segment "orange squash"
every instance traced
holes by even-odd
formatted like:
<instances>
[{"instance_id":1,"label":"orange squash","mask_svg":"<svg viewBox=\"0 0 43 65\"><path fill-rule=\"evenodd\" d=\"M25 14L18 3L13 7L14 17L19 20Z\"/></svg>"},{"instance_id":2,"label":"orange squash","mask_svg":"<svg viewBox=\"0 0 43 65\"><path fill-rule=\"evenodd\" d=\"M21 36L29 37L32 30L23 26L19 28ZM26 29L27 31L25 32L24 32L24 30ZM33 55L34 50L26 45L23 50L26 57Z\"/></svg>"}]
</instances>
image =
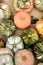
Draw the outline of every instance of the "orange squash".
<instances>
[{"instance_id":1,"label":"orange squash","mask_svg":"<svg viewBox=\"0 0 43 65\"><path fill-rule=\"evenodd\" d=\"M43 19L36 22L36 28L40 36L43 38Z\"/></svg>"},{"instance_id":2,"label":"orange squash","mask_svg":"<svg viewBox=\"0 0 43 65\"><path fill-rule=\"evenodd\" d=\"M29 14L23 11L19 11L21 12L16 13L14 17L14 22L17 27L21 29L24 29L28 27L29 25L30 27L31 22L31 18Z\"/></svg>"}]
</instances>

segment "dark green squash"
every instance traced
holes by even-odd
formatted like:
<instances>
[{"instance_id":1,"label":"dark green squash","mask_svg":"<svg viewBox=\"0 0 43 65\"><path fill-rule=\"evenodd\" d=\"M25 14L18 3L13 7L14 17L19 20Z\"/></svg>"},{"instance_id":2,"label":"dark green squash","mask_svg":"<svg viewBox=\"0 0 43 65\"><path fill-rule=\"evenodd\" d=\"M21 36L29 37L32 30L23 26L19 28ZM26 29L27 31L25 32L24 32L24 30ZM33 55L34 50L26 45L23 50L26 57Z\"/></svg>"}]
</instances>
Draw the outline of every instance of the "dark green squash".
<instances>
[{"instance_id":1,"label":"dark green squash","mask_svg":"<svg viewBox=\"0 0 43 65\"><path fill-rule=\"evenodd\" d=\"M43 61L43 42L40 42L36 43L36 44L34 48L34 51L35 55L38 60Z\"/></svg>"},{"instance_id":2,"label":"dark green squash","mask_svg":"<svg viewBox=\"0 0 43 65\"><path fill-rule=\"evenodd\" d=\"M2 20L0 23L0 33L6 36L8 36L12 35L15 30L15 26L12 20Z\"/></svg>"},{"instance_id":3,"label":"dark green squash","mask_svg":"<svg viewBox=\"0 0 43 65\"><path fill-rule=\"evenodd\" d=\"M24 30L22 37L22 39L23 39L25 44L31 45L38 41L38 35L35 29L32 28Z\"/></svg>"}]
</instances>

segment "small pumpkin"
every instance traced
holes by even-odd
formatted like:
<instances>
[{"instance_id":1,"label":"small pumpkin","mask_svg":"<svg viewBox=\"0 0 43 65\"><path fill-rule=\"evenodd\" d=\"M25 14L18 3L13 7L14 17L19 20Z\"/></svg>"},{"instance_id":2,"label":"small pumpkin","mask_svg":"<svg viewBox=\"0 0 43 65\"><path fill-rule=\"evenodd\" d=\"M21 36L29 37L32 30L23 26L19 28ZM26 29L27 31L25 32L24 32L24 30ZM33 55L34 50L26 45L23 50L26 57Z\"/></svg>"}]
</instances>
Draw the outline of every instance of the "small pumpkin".
<instances>
[{"instance_id":1,"label":"small pumpkin","mask_svg":"<svg viewBox=\"0 0 43 65\"><path fill-rule=\"evenodd\" d=\"M43 65L43 62L40 62L36 65Z\"/></svg>"},{"instance_id":2,"label":"small pumpkin","mask_svg":"<svg viewBox=\"0 0 43 65\"><path fill-rule=\"evenodd\" d=\"M42 19L36 22L36 28L38 32L40 37L43 38L43 19Z\"/></svg>"},{"instance_id":3,"label":"small pumpkin","mask_svg":"<svg viewBox=\"0 0 43 65\"><path fill-rule=\"evenodd\" d=\"M25 29L23 33L22 38L23 39L25 44L31 45L38 41L38 35L35 29L32 28L28 29L30 28L26 29Z\"/></svg>"},{"instance_id":4,"label":"small pumpkin","mask_svg":"<svg viewBox=\"0 0 43 65\"><path fill-rule=\"evenodd\" d=\"M34 51L35 55L38 60L43 61L43 42L40 42L36 43L36 44L34 48Z\"/></svg>"},{"instance_id":5,"label":"small pumpkin","mask_svg":"<svg viewBox=\"0 0 43 65\"><path fill-rule=\"evenodd\" d=\"M0 37L0 48L4 47L5 42L4 44L4 42Z\"/></svg>"},{"instance_id":6,"label":"small pumpkin","mask_svg":"<svg viewBox=\"0 0 43 65\"><path fill-rule=\"evenodd\" d=\"M13 51L14 53L20 49L23 49L24 47L22 39L18 36L11 36L13 37L9 37L6 43L6 47Z\"/></svg>"},{"instance_id":7,"label":"small pumpkin","mask_svg":"<svg viewBox=\"0 0 43 65\"><path fill-rule=\"evenodd\" d=\"M5 48L0 48L0 65L14 65L13 62L13 55L11 51L9 49Z\"/></svg>"},{"instance_id":8,"label":"small pumpkin","mask_svg":"<svg viewBox=\"0 0 43 65\"><path fill-rule=\"evenodd\" d=\"M23 11L19 11L21 12L16 13L14 17L14 23L18 28L23 29L24 29L30 26L31 24L31 18L29 14Z\"/></svg>"},{"instance_id":9,"label":"small pumpkin","mask_svg":"<svg viewBox=\"0 0 43 65\"><path fill-rule=\"evenodd\" d=\"M2 20L0 23L0 33L6 36L8 36L12 35L15 30L15 27L12 20Z\"/></svg>"},{"instance_id":10,"label":"small pumpkin","mask_svg":"<svg viewBox=\"0 0 43 65\"><path fill-rule=\"evenodd\" d=\"M31 12L31 11L33 8L33 0L14 0L14 8L16 12L17 10L17 12L22 10L26 12Z\"/></svg>"},{"instance_id":11,"label":"small pumpkin","mask_svg":"<svg viewBox=\"0 0 43 65\"><path fill-rule=\"evenodd\" d=\"M14 59L15 61L15 65L34 65L34 57L32 53L33 52L28 51L30 50L22 49L24 50L20 50L15 53Z\"/></svg>"},{"instance_id":12,"label":"small pumpkin","mask_svg":"<svg viewBox=\"0 0 43 65\"><path fill-rule=\"evenodd\" d=\"M39 11L43 12L43 0L34 0L34 4L35 6Z\"/></svg>"},{"instance_id":13,"label":"small pumpkin","mask_svg":"<svg viewBox=\"0 0 43 65\"><path fill-rule=\"evenodd\" d=\"M3 18L7 19L10 18L11 12L8 5L4 2L2 3L0 3L0 20L4 19Z\"/></svg>"}]
</instances>

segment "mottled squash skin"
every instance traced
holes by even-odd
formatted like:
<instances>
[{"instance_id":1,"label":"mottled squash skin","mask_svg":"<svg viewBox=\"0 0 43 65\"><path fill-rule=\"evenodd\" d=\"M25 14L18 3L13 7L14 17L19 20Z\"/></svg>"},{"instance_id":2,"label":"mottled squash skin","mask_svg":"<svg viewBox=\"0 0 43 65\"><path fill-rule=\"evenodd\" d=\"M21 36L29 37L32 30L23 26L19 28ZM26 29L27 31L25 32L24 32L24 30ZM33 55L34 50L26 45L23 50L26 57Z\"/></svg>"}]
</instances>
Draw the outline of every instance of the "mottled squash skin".
<instances>
[{"instance_id":1,"label":"mottled squash skin","mask_svg":"<svg viewBox=\"0 0 43 65\"><path fill-rule=\"evenodd\" d=\"M28 29L24 30L22 37L22 39L23 39L25 44L27 44L31 45L38 41L38 35L36 31L37 30L30 28L32 29Z\"/></svg>"},{"instance_id":2,"label":"mottled squash skin","mask_svg":"<svg viewBox=\"0 0 43 65\"><path fill-rule=\"evenodd\" d=\"M11 36L15 30L15 27L12 20L2 20L0 23L0 33L6 36Z\"/></svg>"},{"instance_id":3,"label":"mottled squash skin","mask_svg":"<svg viewBox=\"0 0 43 65\"><path fill-rule=\"evenodd\" d=\"M35 6L39 11L43 12L43 0L34 0L34 4Z\"/></svg>"},{"instance_id":4,"label":"mottled squash skin","mask_svg":"<svg viewBox=\"0 0 43 65\"><path fill-rule=\"evenodd\" d=\"M36 44L34 50L35 55L38 60L43 61L43 42L39 42L37 43Z\"/></svg>"}]
</instances>

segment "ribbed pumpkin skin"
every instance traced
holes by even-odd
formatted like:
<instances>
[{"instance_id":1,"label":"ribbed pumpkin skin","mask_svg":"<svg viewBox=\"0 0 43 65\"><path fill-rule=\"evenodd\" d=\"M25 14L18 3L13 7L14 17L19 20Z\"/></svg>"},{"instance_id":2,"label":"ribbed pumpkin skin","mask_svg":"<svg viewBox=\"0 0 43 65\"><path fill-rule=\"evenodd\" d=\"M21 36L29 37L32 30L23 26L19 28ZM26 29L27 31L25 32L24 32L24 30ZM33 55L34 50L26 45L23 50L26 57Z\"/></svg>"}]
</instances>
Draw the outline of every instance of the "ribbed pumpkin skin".
<instances>
[{"instance_id":1,"label":"ribbed pumpkin skin","mask_svg":"<svg viewBox=\"0 0 43 65\"><path fill-rule=\"evenodd\" d=\"M22 37L16 36L13 36L9 37L6 43L6 47L11 50L11 51L15 53L16 52L19 50L24 48L23 42L21 38Z\"/></svg>"},{"instance_id":2,"label":"ribbed pumpkin skin","mask_svg":"<svg viewBox=\"0 0 43 65\"><path fill-rule=\"evenodd\" d=\"M2 20L0 23L0 33L6 36L8 36L12 35L15 30L15 27L12 20Z\"/></svg>"},{"instance_id":3,"label":"ribbed pumpkin skin","mask_svg":"<svg viewBox=\"0 0 43 65\"><path fill-rule=\"evenodd\" d=\"M24 31L22 36L22 40L23 39L25 44L27 44L31 45L38 41L38 35L35 29L27 29L25 30Z\"/></svg>"},{"instance_id":4,"label":"ribbed pumpkin skin","mask_svg":"<svg viewBox=\"0 0 43 65\"><path fill-rule=\"evenodd\" d=\"M38 60L43 61L43 42L38 42L40 43L36 43L34 50L34 54L35 52L36 57Z\"/></svg>"}]
</instances>

